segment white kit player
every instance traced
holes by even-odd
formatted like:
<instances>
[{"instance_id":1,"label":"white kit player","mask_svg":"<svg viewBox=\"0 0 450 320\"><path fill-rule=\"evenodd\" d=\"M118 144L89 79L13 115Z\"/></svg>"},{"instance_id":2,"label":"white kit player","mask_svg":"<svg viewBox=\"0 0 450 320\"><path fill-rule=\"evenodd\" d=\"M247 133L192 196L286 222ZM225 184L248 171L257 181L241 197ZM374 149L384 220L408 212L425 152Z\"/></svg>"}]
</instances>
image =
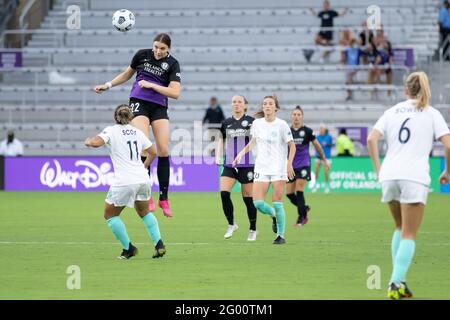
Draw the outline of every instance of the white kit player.
<instances>
[{"instance_id":1,"label":"white kit player","mask_svg":"<svg viewBox=\"0 0 450 320\"><path fill-rule=\"evenodd\" d=\"M406 285L406 275L413 258L415 250L415 240L422 220L431 181L429 173L429 156L432 149L434 140L438 140L444 144L446 155L446 167L440 177L440 183L448 183L450 172L450 131L446 122L440 112L429 105L431 94L427 75L422 72L413 72L406 80L405 92L408 99L387 110L376 123L368 138L368 149L376 172L382 187L382 202L388 203L390 210L395 222L396 228L391 244L393 271L388 290L388 297L397 300L403 298L408 298L413 295ZM384 137L388 147L386 156L381 166L378 151L378 140Z\"/></svg>"},{"instance_id":2,"label":"white kit player","mask_svg":"<svg viewBox=\"0 0 450 320\"><path fill-rule=\"evenodd\" d=\"M155 247L152 258L158 258L163 256L166 250L160 235L158 223L153 213L149 211L149 200L151 196L150 181L147 170L156 155L155 149L144 133L130 124L133 117L132 109L127 105L123 104L117 107L114 113L115 125L106 127L99 135L85 139L85 145L89 147L96 147L107 146L114 168L114 178L105 201L104 217L107 221L109 227L117 239L124 247L119 259L128 259L136 255L138 251L136 247L132 245L127 233L125 225L119 217L125 206L134 207L137 213L141 218ZM141 160L141 154L148 156L144 165Z\"/></svg>"},{"instance_id":3,"label":"white kit player","mask_svg":"<svg viewBox=\"0 0 450 320\"><path fill-rule=\"evenodd\" d=\"M237 155L232 166L238 165L245 154L257 146L254 172L253 195L254 205L259 211L272 217L273 221L273 231L278 235L273 244L284 244L285 240L284 236L285 232L285 213L282 200L284 193L286 182L295 176L294 170L292 165L296 150L290 127L285 121L276 117L276 112L280 109L278 101L275 96L267 96L263 99L261 110L254 116L261 119L254 120L251 130L251 134L252 138L245 148ZM272 183L273 193L273 207L266 203L264 200L269 188ZM289 158L288 155L288 145L289 147Z\"/></svg>"}]
</instances>

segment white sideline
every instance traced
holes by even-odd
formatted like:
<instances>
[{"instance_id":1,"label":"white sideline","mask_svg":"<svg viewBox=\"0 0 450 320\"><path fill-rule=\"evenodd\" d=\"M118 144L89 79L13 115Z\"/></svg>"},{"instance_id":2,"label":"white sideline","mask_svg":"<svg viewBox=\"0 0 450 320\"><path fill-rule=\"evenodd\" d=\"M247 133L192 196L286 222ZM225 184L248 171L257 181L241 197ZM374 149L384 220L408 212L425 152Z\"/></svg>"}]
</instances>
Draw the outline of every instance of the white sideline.
<instances>
[{"instance_id":1,"label":"white sideline","mask_svg":"<svg viewBox=\"0 0 450 320\"><path fill-rule=\"evenodd\" d=\"M21 242L9 241L0 241L0 245L114 245L118 243L116 242L59 242L45 241L41 242L37 241L25 241ZM167 245L207 245L210 243L184 243L180 242L182 243L167 243ZM136 245L146 245L150 243L147 243L137 242Z\"/></svg>"}]
</instances>

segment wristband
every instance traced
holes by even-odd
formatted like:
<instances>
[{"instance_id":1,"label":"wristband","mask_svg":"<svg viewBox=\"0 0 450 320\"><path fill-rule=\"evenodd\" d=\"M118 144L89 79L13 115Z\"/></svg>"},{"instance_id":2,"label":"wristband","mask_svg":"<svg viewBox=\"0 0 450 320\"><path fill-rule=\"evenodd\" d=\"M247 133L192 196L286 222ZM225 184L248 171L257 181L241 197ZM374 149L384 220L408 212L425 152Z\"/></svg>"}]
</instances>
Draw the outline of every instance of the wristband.
<instances>
[{"instance_id":1,"label":"wristband","mask_svg":"<svg viewBox=\"0 0 450 320\"><path fill-rule=\"evenodd\" d=\"M110 82L106 82L105 84L108 88L108 89L112 88L112 83Z\"/></svg>"}]
</instances>

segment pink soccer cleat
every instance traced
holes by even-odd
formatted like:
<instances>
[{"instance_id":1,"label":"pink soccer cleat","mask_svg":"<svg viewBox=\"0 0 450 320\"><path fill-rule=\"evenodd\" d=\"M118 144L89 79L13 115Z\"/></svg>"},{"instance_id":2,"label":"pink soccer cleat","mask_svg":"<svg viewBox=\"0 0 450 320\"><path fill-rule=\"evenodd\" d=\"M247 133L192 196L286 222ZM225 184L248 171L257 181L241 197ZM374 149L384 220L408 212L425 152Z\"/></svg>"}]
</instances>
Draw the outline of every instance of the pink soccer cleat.
<instances>
[{"instance_id":1,"label":"pink soccer cleat","mask_svg":"<svg viewBox=\"0 0 450 320\"><path fill-rule=\"evenodd\" d=\"M154 202L152 198L153 197L150 197L149 202L149 210L150 212L154 212L156 209L155 203Z\"/></svg>"},{"instance_id":2,"label":"pink soccer cleat","mask_svg":"<svg viewBox=\"0 0 450 320\"><path fill-rule=\"evenodd\" d=\"M173 217L173 214L171 210L169 205L169 201L167 200L159 200L158 203L159 206L163 211L164 216L169 217Z\"/></svg>"}]
</instances>

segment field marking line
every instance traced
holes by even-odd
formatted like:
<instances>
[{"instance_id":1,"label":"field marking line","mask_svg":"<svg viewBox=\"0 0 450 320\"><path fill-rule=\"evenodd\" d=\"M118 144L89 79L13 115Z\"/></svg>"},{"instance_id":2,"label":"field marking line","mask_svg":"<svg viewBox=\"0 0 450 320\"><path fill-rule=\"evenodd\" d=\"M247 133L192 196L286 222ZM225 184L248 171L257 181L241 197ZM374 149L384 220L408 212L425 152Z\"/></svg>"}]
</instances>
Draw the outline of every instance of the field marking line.
<instances>
[{"instance_id":1,"label":"field marking line","mask_svg":"<svg viewBox=\"0 0 450 320\"><path fill-rule=\"evenodd\" d=\"M43 242L35 241L0 241L0 245L114 245L118 243L116 242L66 242L46 241L41 241ZM167 245L207 245L210 243L195 243L182 242L178 243L167 243ZM150 243L147 243L137 242L136 245L146 245Z\"/></svg>"}]
</instances>

